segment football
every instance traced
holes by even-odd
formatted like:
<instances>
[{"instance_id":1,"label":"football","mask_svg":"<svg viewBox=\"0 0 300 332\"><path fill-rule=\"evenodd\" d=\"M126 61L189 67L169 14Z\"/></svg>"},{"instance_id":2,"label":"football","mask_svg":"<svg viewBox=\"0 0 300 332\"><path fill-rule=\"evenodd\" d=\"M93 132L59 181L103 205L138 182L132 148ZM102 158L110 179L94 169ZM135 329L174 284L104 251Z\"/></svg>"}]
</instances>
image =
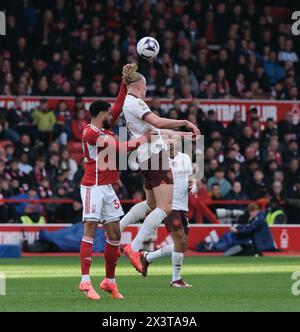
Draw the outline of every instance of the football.
<instances>
[{"instance_id":1,"label":"football","mask_svg":"<svg viewBox=\"0 0 300 332\"><path fill-rule=\"evenodd\" d=\"M159 44L157 40L151 37L145 37L141 39L140 39L138 43L137 44L137 53L144 59L150 59L155 57L158 55L160 48Z\"/></svg>"}]
</instances>

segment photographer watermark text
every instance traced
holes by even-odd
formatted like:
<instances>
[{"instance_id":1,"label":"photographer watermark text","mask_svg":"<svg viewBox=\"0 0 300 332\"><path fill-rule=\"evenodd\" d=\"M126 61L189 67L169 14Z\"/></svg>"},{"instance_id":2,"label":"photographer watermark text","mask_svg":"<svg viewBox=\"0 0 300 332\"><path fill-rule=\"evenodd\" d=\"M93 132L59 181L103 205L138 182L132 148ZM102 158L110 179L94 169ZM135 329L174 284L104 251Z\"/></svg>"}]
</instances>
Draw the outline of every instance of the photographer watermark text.
<instances>
[{"instance_id":1,"label":"photographer watermark text","mask_svg":"<svg viewBox=\"0 0 300 332\"><path fill-rule=\"evenodd\" d=\"M4 12L2 11L0 11L0 35L6 35L6 17Z\"/></svg>"},{"instance_id":2,"label":"photographer watermark text","mask_svg":"<svg viewBox=\"0 0 300 332\"><path fill-rule=\"evenodd\" d=\"M299 296L300 294L300 271L297 271L293 273L291 278L293 278L291 279L296 281L292 284L292 286L291 291L294 296Z\"/></svg>"},{"instance_id":3,"label":"photographer watermark text","mask_svg":"<svg viewBox=\"0 0 300 332\"><path fill-rule=\"evenodd\" d=\"M0 296L2 295L6 295L6 278L5 273L1 272L0 273Z\"/></svg>"}]
</instances>

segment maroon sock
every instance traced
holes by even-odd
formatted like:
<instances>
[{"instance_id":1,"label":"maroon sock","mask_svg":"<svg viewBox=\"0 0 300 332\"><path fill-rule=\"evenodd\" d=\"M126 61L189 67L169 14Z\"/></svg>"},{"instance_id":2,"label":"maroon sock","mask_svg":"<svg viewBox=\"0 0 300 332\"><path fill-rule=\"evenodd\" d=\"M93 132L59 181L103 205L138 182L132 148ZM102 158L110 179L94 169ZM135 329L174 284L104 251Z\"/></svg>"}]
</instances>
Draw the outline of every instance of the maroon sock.
<instances>
[{"instance_id":1,"label":"maroon sock","mask_svg":"<svg viewBox=\"0 0 300 332\"><path fill-rule=\"evenodd\" d=\"M82 275L89 275L90 268L92 259L92 250L93 244L89 242L82 241L81 243L80 250L81 271Z\"/></svg>"},{"instance_id":2,"label":"maroon sock","mask_svg":"<svg viewBox=\"0 0 300 332\"><path fill-rule=\"evenodd\" d=\"M114 246L106 242L104 253L106 264L106 277L111 279L114 278L115 278L115 271L119 255L119 246Z\"/></svg>"}]
</instances>

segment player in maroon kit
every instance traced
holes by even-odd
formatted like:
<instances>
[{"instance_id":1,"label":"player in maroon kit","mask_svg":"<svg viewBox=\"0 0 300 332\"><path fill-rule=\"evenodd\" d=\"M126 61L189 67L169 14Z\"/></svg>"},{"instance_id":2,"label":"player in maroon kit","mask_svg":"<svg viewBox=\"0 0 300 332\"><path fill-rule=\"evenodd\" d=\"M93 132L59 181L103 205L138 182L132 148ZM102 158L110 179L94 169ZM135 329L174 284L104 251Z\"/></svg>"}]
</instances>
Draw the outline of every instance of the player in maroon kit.
<instances>
[{"instance_id":1,"label":"player in maroon kit","mask_svg":"<svg viewBox=\"0 0 300 332\"><path fill-rule=\"evenodd\" d=\"M119 173L116 167L103 170L103 166L107 160L101 157L101 152L108 148L117 151L130 151L135 149L138 145L149 141L150 137L150 131L130 142L118 142L110 129L111 125L115 122L121 112L124 99L126 95L126 88L122 81L120 91L114 106L111 110L110 104L103 101L96 101L91 104L89 110L92 118L90 124L85 127L82 138L83 148L83 153L86 160L84 175L81 184L81 196L83 204L83 214L84 232L81 244L80 251L81 269L82 277L79 288L80 291L84 292L89 299L100 299L100 297L94 289L91 282L89 274L92 258L92 247L99 221L105 229L106 235L106 242L104 254L106 265L106 277L100 284L101 289L111 294L113 298L123 299L123 296L119 293L115 278L115 270L119 254L120 235L119 218L124 214L119 200L111 185L119 180Z\"/></svg>"}]
</instances>

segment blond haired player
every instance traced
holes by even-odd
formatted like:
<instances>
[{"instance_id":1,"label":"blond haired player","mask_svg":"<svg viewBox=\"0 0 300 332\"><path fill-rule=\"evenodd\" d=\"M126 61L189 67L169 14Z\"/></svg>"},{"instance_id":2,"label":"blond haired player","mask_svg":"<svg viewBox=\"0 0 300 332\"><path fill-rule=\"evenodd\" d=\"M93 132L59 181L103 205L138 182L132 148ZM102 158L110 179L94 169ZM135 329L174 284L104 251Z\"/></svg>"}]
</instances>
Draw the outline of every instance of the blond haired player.
<instances>
[{"instance_id":1,"label":"blond haired player","mask_svg":"<svg viewBox=\"0 0 300 332\"><path fill-rule=\"evenodd\" d=\"M146 196L146 200L135 205L126 215L121 222L121 227L125 228L127 224L130 224L140 219L145 219L143 224L132 243L124 247L125 254L128 256L133 266L140 272L142 272L139 250L141 249L145 238L154 231L172 211L173 187L173 179L168 160L167 147L162 138L162 129L173 129L181 127L185 127L195 135L199 135L200 131L197 127L187 120L177 120L162 118L153 113L143 100L145 98L147 89L145 77L137 72L137 66L133 63L131 67L127 65L123 67L123 79L127 89L127 93L123 107L123 111L128 131L132 138L139 137L145 130L150 130L157 136L153 142L144 144L137 149L139 166L144 179L144 188ZM164 130L164 134L170 135L179 133L172 130Z\"/></svg>"}]
</instances>

